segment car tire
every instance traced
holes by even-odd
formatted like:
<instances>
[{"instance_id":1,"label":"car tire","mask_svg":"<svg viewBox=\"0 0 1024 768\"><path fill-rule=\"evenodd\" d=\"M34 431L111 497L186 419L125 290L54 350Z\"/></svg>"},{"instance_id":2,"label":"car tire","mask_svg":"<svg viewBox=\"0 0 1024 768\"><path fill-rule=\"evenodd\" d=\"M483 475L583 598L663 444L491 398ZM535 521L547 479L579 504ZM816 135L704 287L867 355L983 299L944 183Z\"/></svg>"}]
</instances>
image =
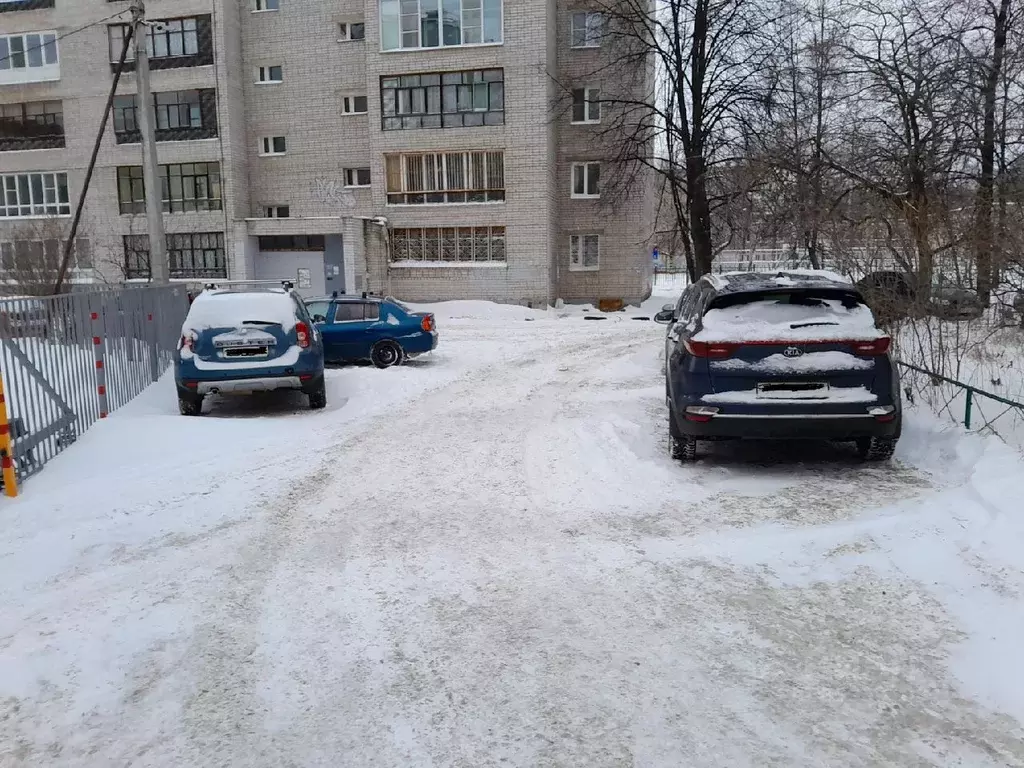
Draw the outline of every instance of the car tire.
<instances>
[{"instance_id":1,"label":"car tire","mask_svg":"<svg viewBox=\"0 0 1024 768\"><path fill-rule=\"evenodd\" d=\"M890 460L894 453L897 443L897 438L872 437L859 439L856 444L860 458L865 461L880 462Z\"/></svg>"},{"instance_id":2,"label":"car tire","mask_svg":"<svg viewBox=\"0 0 1024 768\"><path fill-rule=\"evenodd\" d=\"M202 413L203 397L188 397L178 396L179 411L181 415L188 416L200 416Z\"/></svg>"},{"instance_id":3,"label":"car tire","mask_svg":"<svg viewBox=\"0 0 1024 768\"><path fill-rule=\"evenodd\" d=\"M396 342L392 340L385 340L377 342L372 348L370 357L371 361L377 368L382 369L400 365L404 358L404 352L401 346Z\"/></svg>"},{"instance_id":4,"label":"car tire","mask_svg":"<svg viewBox=\"0 0 1024 768\"><path fill-rule=\"evenodd\" d=\"M326 386L325 381L321 379L318 386L307 394L310 409L318 410L325 408L327 404Z\"/></svg>"},{"instance_id":5,"label":"car tire","mask_svg":"<svg viewBox=\"0 0 1024 768\"><path fill-rule=\"evenodd\" d=\"M683 435L676 427L674 416L670 410L669 417L669 441L670 455L673 460L680 461L686 463L695 461L697 457L697 440L695 437Z\"/></svg>"}]
</instances>

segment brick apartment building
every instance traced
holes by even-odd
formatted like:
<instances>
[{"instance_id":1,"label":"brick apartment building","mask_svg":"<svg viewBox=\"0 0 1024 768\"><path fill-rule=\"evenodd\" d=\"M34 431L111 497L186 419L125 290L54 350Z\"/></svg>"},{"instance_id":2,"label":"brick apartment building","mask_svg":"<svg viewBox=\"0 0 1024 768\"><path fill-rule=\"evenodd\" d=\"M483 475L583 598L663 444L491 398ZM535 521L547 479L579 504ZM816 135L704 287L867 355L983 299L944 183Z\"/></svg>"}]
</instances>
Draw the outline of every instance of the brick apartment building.
<instances>
[{"instance_id":1,"label":"brick apartment building","mask_svg":"<svg viewBox=\"0 0 1024 768\"><path fill-rule=\"evenodd\" d=\"M602 124L599 78L586 79L601 63L600 17L578 0L149 0L146 8L165 224L172 279L295 279L303 293L383 291L410 300L473 298L541 304L554 300L643 299L651 288L652 188L642 179L612 203L600 193L611 172L594 139ZM129 17L126 0L0 0L0 266L55 248L46 227L67 222L75 206ZM79 281L147 278L148 242L133 72L129 55L89 193L72 278Z\"/></svg>"}]
</instances>

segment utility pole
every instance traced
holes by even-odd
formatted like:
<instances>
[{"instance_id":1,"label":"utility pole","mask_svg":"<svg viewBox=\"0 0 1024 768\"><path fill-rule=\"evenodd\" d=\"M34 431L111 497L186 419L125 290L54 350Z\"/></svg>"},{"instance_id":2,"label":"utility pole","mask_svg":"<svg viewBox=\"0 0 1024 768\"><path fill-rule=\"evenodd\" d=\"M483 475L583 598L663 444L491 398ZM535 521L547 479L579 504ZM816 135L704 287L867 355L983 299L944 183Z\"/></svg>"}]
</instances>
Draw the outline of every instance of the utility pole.
<instances>
[{"instance_id":1,"label":"utility pole","mask_svg":"<svg viewBox=\"0 0 1024 768\"><path fill-rule=\"evenodd\" d=\"M169 268L167 259L162 206L162 189L159 178L155 136L155 109L150 87L150 76L148 56L148 35L145 26L145 8L143 0L132 0L131 10L135 41L135 59L137 88L136 115L141 135L143 159L143 175L145 190L149 246L151 282L165 285L169 278Z\"/></svg>"}]
</instances>

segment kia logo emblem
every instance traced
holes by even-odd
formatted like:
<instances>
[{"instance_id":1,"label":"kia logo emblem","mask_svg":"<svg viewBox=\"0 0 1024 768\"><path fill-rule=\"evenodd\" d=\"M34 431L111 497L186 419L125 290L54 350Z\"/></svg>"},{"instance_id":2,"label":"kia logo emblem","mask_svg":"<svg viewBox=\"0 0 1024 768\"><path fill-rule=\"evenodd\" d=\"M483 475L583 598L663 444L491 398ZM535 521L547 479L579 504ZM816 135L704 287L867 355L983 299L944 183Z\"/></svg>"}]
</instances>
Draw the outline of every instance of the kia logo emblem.
<instances>
[{"instance_id":1,"label":"kia logo emblem","mask_svg":"<svg viewBox=\"0 0 1024 768\"><path fill-rule=\"evenodd\" d=\"M790 346L785 349L783 353L785 357L790 358L794 358L802 356L804 352L801 348L794 346Z\"/></svg>"}]
</instances>

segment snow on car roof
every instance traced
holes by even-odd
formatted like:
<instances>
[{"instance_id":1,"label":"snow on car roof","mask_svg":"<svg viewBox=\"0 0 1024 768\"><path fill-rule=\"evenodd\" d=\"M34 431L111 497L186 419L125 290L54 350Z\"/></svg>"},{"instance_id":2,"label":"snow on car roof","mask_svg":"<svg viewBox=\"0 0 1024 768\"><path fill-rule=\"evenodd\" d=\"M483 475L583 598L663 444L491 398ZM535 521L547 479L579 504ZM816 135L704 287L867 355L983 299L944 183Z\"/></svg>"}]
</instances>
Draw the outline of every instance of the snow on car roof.
<instances>
[{"instance_id":1,"label":"snow on car roof","mask_svg":"<svg viewBox=\"0 0 1024 768\"><path fill-rule=\"evenodd\" d=\"M714 288L720 292L735 292L758 291L776 288L792 287L854 289L853 284L849 278L828 270L796 269L786 269L772 272L734 272L708 276L707 278Z\"/></svg>"},{"instance_id":2,"label":"snow on car roof","mask_svg":"<svg viewBox=\"0 0 1024 768\"><path fill-rule=\"evenodd\" d=\"M291 331L296 322L294 301L289 293L282 290L209 290L201 293L193 302L183 327L183 331L191 330L196 331L212 328L233 328L246 321L257 321L278 324L286 331Z\"/></svg>"}]
</instances>

